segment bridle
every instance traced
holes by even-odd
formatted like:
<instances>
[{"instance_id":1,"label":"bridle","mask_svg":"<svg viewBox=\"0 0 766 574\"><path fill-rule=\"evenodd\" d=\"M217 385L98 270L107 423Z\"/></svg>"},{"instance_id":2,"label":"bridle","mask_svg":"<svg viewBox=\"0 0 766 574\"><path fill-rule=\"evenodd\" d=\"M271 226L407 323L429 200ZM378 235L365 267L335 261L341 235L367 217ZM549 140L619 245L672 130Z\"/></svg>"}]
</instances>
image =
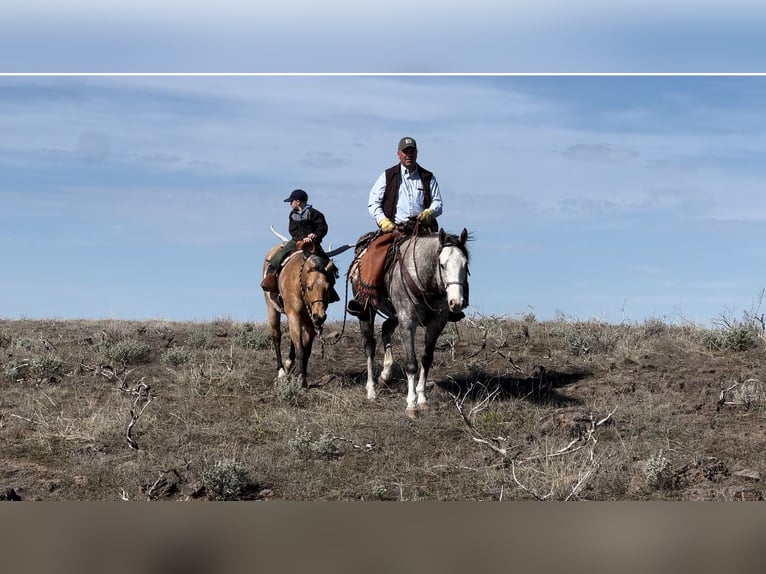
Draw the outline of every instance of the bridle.
<instances>
[{"instance_id":1,"label":"bridle","mask_svg":"<svg viewBox=\"0 0 766 574\"><path fill-rule=\"evenodd\" d=\"M322 335L324 325L318 325L315 320L311 308L315 303L323 303L326 314L330 301L323 298L312 300L307 300L307 291L304 278L304 271L307 260L313 255L303 252L303 261L300 268L299 275L300 296L310 320L316 331L323 348L325 344ZM334 282L329 279L329 274L333 272L326 268L324 269L318 269L314 272L320 273L328 277L328 283L332 286ZM344 318L343 328L333 344L339 342L345 328L345 313ZM329 259L330 263L332 263L332 259ZM333 262L333 268L336 269Z\"/></svg>"},{"instance_id":2,"label":"bridle","mask_svg":"<svg viewBox=\"0 0 766 574\"><path fill-rule=\"evenodd\" d=\"M407 287L408 295L414 304L416 299L421 298L428 308L434 311L439 311L428 304L427 296L431 294L441 297L446 296L447 287L451 285L459 285L463 288L465 302L467 305L467 294L468 290L467 281L445 281L443 267L440 260L441 253L445 246L457 247L453 245L440 244L435 256L439 277L438 286L436 291L424 291L413 278L407 269L401 251L401 243L397 243L395 247L397 260L399 264L400 273L404 283ZM414 235L410 237L412 244L413 262L415 269L415 277L419 278L417 259L414 255L415 251L416 242L420 240L420 236ZM466 264L466 277L470 274L467 263Z\"/></svg>"},{"instance_id":3,"label":"bridle","mask_svg":"<svg viewBox=\"0 0 766 574\"><path fill-rule=\"evenodd\" d=\"M306 263L310 257L310 255L304 252L303 255L303 261L300 268L299 275L299 281L301 298L310 320L315 329L319 334L321 336L323 325L318 325L315 320L311 308L315 303L322 303L325 307L325 313L327 310L328 303L323 299L316 299L311 301L307 301L307 293L304 278L304 270L306 266Z\"/></svg>"}]
</instances>

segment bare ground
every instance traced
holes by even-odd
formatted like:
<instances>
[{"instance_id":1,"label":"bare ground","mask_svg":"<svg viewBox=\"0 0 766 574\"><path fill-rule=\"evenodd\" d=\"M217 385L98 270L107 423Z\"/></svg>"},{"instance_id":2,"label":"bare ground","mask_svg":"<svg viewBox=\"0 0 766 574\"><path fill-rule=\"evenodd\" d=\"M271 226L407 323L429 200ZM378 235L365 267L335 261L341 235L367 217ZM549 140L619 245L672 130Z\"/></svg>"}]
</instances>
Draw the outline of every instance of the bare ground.
<instances>
[{"instance_id":1,"label":"bare ground","mask_svg":"<svg viewBox=\"0 0 766 574\"><path fill-rule=\"evenodd\" d=\"M766 347L760 333L735 326L715 331L692 326L672 326L654 320L639 324L470 317L456 325L449 324L439 341L428 391L430 410L413 421L404 416L406 382L399 368L374 403L365 398L366 365L357 323L329 324L309 361L309 389L296 389L293 378L278 383L266 326L222 319L207 323L177 323L162 321L0 321L0 498L8 500L604 500L764 500L766 461L764 450ZM403 357L397 343L394 357Z\"/></svg>"}]
</instances>

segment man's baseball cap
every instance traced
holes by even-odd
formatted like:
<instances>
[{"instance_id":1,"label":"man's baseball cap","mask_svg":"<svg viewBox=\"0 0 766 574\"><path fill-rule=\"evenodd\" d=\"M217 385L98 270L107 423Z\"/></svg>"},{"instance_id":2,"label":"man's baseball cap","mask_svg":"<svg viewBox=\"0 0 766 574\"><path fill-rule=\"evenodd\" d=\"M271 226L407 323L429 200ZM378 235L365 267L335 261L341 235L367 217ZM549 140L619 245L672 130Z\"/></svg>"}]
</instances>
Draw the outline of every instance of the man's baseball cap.
<instances>
[{"instance_id":1,"label":"man's baseball cap","mask_svg":"<svg viewBox=\"0 0 766 574\"><path fill-rule=\"evenodd\" d=\"M401 151L409 147L413 147L413 148L417 149L417 145L415 140L410 137L403 137L399 142L398 147L398 151Z\"/></svg>"},{"instance_id":2,"label":"man's baseball cap","mask_svg":"<svg viewBox=\"0 0 766 574\"><path fill-rule=\"evenodd\" d=\"M303 189L297 189L292 191L289 197L284 200L284 202L292 202L293 200L306 201L308 200L308 195Z\"/></svg>"}]
</instances>

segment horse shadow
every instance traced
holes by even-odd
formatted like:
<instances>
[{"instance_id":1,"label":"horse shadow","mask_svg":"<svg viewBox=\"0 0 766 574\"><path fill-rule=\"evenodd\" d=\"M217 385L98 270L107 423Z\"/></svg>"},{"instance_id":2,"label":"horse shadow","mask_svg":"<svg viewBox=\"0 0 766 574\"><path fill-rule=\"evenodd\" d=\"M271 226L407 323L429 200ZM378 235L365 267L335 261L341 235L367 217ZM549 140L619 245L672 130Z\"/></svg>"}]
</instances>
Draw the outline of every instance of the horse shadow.
<instances>
[{"instance_id":1,"label":"horse shadow","mask_svg":"<svg viewBox=\"0 0 766 574\"><path fill-rule=\"evenodd\" d=\"M548 370L541 366L537 366L527 375L519 375L480 373L468 371L454 376L450 376L428 383L427 388L455 396L475 400L481 400L494 394L494 400L504 400L519 399L542 405L557 407L574 406L583 404L581 400L567 395L561 392L567 387L591 375L586 371L561 372L554 370ZM395 364L392 371L392 379L387 383L378 385L379 390L398 392L402 390L406 391L406 376L402 368ZM354 385L365 385L367 376L366 370L355 370L344 373L343 377Z\"/></svg>"},{"instance_id":2,"label":"horse shadow","mask_svg":"<svg viewBox=\"0 0 766 574\"><path fill-rule=\"evenodd\" d=\"M493 395L495 400L504 400L519 399L546 406L561 407L583 404L580 399L566 395L562 391L567 387L589 376L587 371L562 372L554 370L548 370L541 366L536 366L531 373L515 375L504 374L494 375L483 373L478 376L473 372L468 372L455 376L450 376L434 382L434 387L451 395L467 398L471 400L481 400Z\"/></svg>"}]
</instances>

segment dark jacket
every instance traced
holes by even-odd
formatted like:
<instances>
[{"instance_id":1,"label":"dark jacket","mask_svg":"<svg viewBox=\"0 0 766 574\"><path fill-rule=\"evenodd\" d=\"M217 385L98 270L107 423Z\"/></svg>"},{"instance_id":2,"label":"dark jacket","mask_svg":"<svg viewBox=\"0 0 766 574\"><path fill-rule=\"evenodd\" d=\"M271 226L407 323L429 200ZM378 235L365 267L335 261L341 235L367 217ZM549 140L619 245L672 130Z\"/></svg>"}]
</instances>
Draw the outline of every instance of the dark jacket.
<instances>
[{"instance_id":1,"label":"dark jacket","mask_svg":"<svg viewBox=\"0 0 766 574\"><path fill-rule=\"evenodd\" d=\"M322 213L308 204L302 212L298 212L292 211L289 215L289 232L293 240L297 241L303 239L312 232L316 235L315 242L319 244L326 235L328 231L328 226L326 222L325 217Z\"/></svg>"},{"instance_id":2,"label":"dark jacket","mask_svg":"<svg viewBox=\"0 0 766 574\"><path fill-rule=\"evenodd\" d=\"M400 163L385 170L386 180L386 186L384 194L382 207L385 216L392 221L394 221L400 186L402 182ZM432 200L430 183L433 173L418 164L417 167L419 173L424 196L423 201L423 209L429 208ZM435 217L430 226L432 230L438 230L438 224Z\"/></svg>"}]
</instances>

